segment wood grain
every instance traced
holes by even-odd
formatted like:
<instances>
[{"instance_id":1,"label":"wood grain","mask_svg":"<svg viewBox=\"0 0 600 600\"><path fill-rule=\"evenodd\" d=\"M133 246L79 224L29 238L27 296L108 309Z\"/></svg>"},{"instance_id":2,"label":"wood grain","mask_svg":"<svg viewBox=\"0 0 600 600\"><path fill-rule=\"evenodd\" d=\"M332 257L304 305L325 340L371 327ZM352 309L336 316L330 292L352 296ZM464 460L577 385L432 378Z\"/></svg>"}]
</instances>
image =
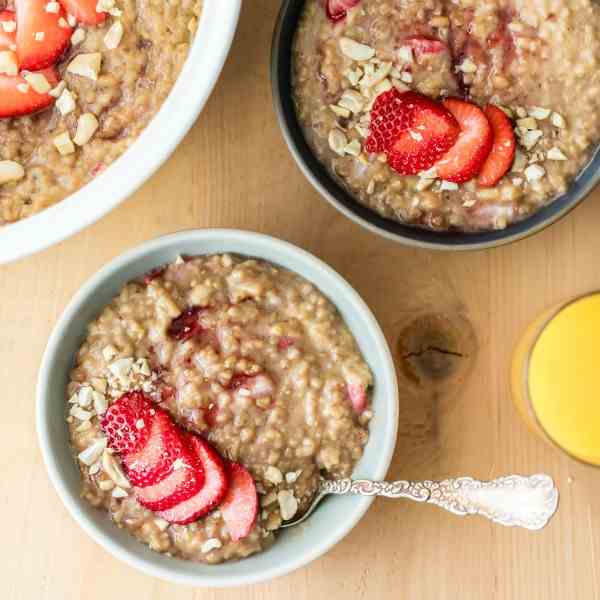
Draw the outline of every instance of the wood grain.
<instances>
[{"instance_id":1,"label":"wood grain","mask_svg":"<svg viewBox=\"0 0 600 600\"><path fill-rule=\"evenodd\" d=\"M589 600L599 598L597 556L600 551L599 472L569 460L532 436L518 418L509 398L508 370L512 347L523 328L540 310L578 294L600 288L599 191L559 224L532 239L498 250L457 255L415 251L373 236L338 214L317 195L295 166L282 141L271 106L268 70L270 38L278 3L271 0L246 0L234 47L222 77L204 113L169 162L136 195L96 225L44 253L0 269L0 385L3 414L0 423L0 507L4 542L0 547L0 598L9 600L97 600L127 598L150 600L289 600L367 598L502 600ZM378 500L356 529L326 556L288 577L246 589L215 591L180 588L148 578L119 563L93 543L69 517L50 485L37 447L34 424L34 389L38 367L51 327L74 292L97 269L123 251L155 236L185 228L211 226L239 227L268 233L298 244L327 261L354 285L375 312L397 356L401 383L400 434L390 477L436 478L464 474L487 478L509 473L547 472L555 477L562 492L560 512L549 528L538 534L503 529L480 519L455 519L434 508ZM431 384L423 374L419 384L406 375L406 362L427 371L437 356L415 363L415 354L423 350L422 339L404 339L412 319L434 312L444 318L457 354L446 367L451 379ZM473 336L460 326L466 322L472 325Z\"/></svg>"}]
</instances>

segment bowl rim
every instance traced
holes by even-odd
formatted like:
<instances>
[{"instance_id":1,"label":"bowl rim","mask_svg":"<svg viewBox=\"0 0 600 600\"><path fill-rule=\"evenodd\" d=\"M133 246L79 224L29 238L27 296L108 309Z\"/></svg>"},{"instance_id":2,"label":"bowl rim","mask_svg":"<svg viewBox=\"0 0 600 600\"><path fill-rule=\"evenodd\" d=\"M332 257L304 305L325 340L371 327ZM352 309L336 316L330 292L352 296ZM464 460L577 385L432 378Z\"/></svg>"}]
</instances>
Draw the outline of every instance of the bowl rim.
<instances>
[{"instance_id":1,"label":"bowl rim","mask_svg":"<svg viewBox=\"0 0 600 600\"><path fill-rule=\"evenodd\" d=\"M242 0L204 0L196 35L183 67L163 105L131 146L103 172L78 190L61 201L31 216L0 228L0 265L23 258L66 239L97 221L123 202L151 177L170 156L193 125L214 89L230 50L239 19Z\"/></svg>"},{"instance_id":2,"label":"bowl rim","mask_svg":"<svg viewBox=\"0 0 600 600\"><path fill-rule=\"evenodd\" d=\"M53 363L72 320L98 287L138 260L158 250L166 254L176 246L189 242L199 244L198 255L202 255L202 244L218 241L224 247L216 252L227 252L227 246L236 240L251 244L249 256L260 256L277 264L278 251L284 252L300 266L309 265L320 271L324 278L340 287L352 306L352 312L359 315L375 338L379 358L385 362L383 369L386 376L384 387L392 392L389 399L385 396L386 408L391 418L384 422L379 433L384 443L384 451L377 455L374 466L369 469L373 479L383 479L388 471L395 450L398 428L398 383L393 359L385 337L371 310L349 283L331 267L317 257L293 244L267 235L236 229L205 229L201 230L188 230L162 236L146 242L115 258L90 277L73 296L57 321L49 338L39 369L36 392L36 427L39 447L51 483L68 512L85 532L97 543L116 558L147 575L178 584L211 587L234 587L262 582L287 574L313 561L338 543L363 517L375 497L353 497L353 515L337 529L331 537L323 536L314 543L310 551L296 556L286 563L277 563L259 573L234 575L226 574L215 575L189 574L178 571L176 558L166 566L153 565L141 555L143 546L140 542L140 550L132 551L121 547L99 528L84 511L84 501L69 490L60 469L61 461L54 453L50 439L50 381L53 376ZM275 258L270 259L258 253L257 249L261 247Z\"/></svg>"},{"instance_id":3,"label":"bowl rim","mask_svg":"<svg viewBox=\"0 0 600 600\"><path fill-rule=\"evenodd\" d=\"M297 119L291 92L291 51L297 19L306 0L283 0L278 16L272 40L271 55L271 84L274 107L281 131L289 150L302 173L325 200L352 221L370 231L389 240L413 247L430 250L457 251L480 250L499 247L533 236L563 218L580 204L600 182L600 143L593 151L589 162L580 172L566 192L527 218L512 224L507 229L472 233L462 232L437 232L400 223L385 218L355 201L350 193L332 178L311 151L304 137Z\"/></svg>"}]
</instances>

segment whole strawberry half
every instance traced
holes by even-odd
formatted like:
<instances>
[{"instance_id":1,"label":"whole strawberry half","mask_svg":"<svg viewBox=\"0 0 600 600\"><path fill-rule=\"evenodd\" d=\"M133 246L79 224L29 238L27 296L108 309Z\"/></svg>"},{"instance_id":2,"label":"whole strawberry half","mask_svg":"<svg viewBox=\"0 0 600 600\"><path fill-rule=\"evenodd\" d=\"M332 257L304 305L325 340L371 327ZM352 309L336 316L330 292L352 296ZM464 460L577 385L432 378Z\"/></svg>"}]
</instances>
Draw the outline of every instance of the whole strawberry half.
<instances>
[{"instance_id":1,"label":"whole strawberry half","mask_svg":"<svg viewBox=\"0 0 600 600\"><path fill-rule=\"evenodd\" d=\"M46 68L56 63L69 45L73 31L66 23L66 12L61 8L58 13L50 13L46 11L47 0L15 0L17 26L16 45L20 68L24 70L37 70Z\"/></svg>"},{"instance_id":2,"label":"whole strawberry half","mask_svg":"<svg viewBox=\"0 0 600 600\"><path fill-rule=\"evenodd\" d=\"M0 75L0 118L21 116L31 114L40 111L54 104L55 98L47 94L40 94L36 92L30 87L22 76L15 76ZM39 71L45 77L51 87L55 87L58 83L59 79L57 72L53 67ZM26 91L22 92L23 86Z\"/></svg>"},{"instance_id":3,"label":"whole strawberry half","mask_svg":"<svg viewBox=\"0 0 600 600\"><path fill-rule=\"evenodd\" d=\"M478 184L482 187L493 187L501 180L511 167L514 161L516 150L516 142L513 124L506 114L499 108L493 105L489 105L485 108L484 112L492 128L494 140L492 149L480 172L478 179Z\"/></svg>"},{"instance_id":4,"label":"whole strawberry half","mask_svg":"<svg viewBox=\"0 0 600 600\"><path fill-rule=\"evenodd\" d=\"M457 99L449 99L444 102L444 106L453 114L460 126L460 134L456 143L436 164L437 174L441 179L459 184L473 179L481 170L492 149L493 141L493 132L487 117L479 107L469 102Z\"/></svg>"},{"instance_id":5,"label":"whole strawberry half","mask_svg":"<svg viewBox=\"0 0 600 600\"><path fill-rule=\"evenodd\" d=\"M361 0L323 0L326 13L328 18L333 22L337 22L345 19L347 15L347 11L357 5Z\"/></svg>"},{"instance_id":6,"label":"whole strawberry half","mask_svg":"<svg viewBox=\"0 0 600 600\"><path fill-rule=\"evenodd\" d=\"M237 541L247 536L250 532L255 523L258 511L258 502L256 486L250 473L241 465L237 463L230 463L227 467L227 473L229 485L229 489L221 505L220 510L233 541Z\"/></svg>"},{"instance_id":7,"label":"whole strawberry half","mask_svg":"<svg viewBox=\"0 0 600 600\"><path fill-rule=\"evenodd\" d=\"M413 92L401 93L394 89L380 95L373 106L369 134L366 145L368 151L383 151L387 153L389 166L399 173L405 175L413 175L431 168L457 141L460 131L459 124L449 111L440 104L420 94Z\"/></svg>"},{"instance_id":8,"label":"whole strawberry half","mask_svg":"<svg viewBox=\"0 0 600 600\"><path fill-rule=\"evenodd\" d=\"M131 392L125 394L110 406L102 419L101 426L107 436L109 446L123 456L136 452L144 446L149 437L152 423L156 413L156 409L150 400L141 392Z\"/></svg>"},{"instance_id":9,"label":"whole strawberry half","mask_svg":"<svg viewBox=\"0 0 600 600\"><path fill-rule=\"evenodd\" d=\"M219 504L227 492L228 488L228 482L223 461L213 447L199 436L189 435L187 439L190 447L195 454L204 471L205 481L201 489L188 499L179 503L170 509L158 512L159 516L171 523L184 525L193 522L206 515Z\"/></svg>"},{"instance_id":10,"label":"whole strawberry half","mask_svg":"<svg viewBox=\"0 0 600 600\"><path fill-rule=\"evenodd\" d=\"M174 468L175 460L189 464L189 453L183 438L183 433L167 413L160 408L156 408L154 417L151 424L149 437L144 445L136 452L121 456L129 478L134 486L143 487L154 485L170 475Z\"/></svg>"}]
</instances>

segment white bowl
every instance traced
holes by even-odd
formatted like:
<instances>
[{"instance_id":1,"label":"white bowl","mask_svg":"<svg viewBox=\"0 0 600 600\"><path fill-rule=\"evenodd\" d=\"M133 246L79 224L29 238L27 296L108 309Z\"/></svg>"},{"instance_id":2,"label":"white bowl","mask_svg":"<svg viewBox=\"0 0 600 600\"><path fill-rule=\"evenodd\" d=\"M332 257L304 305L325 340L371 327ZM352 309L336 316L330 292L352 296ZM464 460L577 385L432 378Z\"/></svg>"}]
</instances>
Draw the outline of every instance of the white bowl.
<instances>
[{"instance_id":1,"label":"white bowl","mask_svg":"<svg viewBox=\"0 0 600 600\"><path fill-rule=\"evenodd\" d=\"M92 507L80 498L80 475L69 446L65 415L65 389L75 353L85 337L87 325L127 282L162 264L174 261L179 254L196 255L226 252L237 253L269 260L298 273L318 287L333 300L355 337L374 374L375 384L373 394L374 417L370 426L371 436L354 474L356 478L384 479L389 466L396 441L398 413L398 392L394 365L385 339L369 308L345 280L320 260L291 244L263 235L235 230L196 230L169 235L146 243L114 260L91 278L76 294L55 326L44 355L38 379L36 420L39 442L51 481L70 514L92 538L117 558L150 575L173 582L198 586L222 587L244 585L267 580L290 572L319 557L345 536L366 512L373 499L369 497L332 497L327 499L304 525L280 533L275 543L269 550L240 561L211 566L170 558L152 551L112 523L105 513Z\"/></svg>"},{"instance_id":2,"label":"white bowl","mask_svg":"<svg viewBox=\"0 0 600 600\"><path fill-rule=\"evenodd\" d=\"M126 199L152 175L169 157L194 123L209 97L217 81L230 48L239 18L241 0L205 0L195 39L181 73L163 106L132 146L104 172L82 188L59 203L37 214L16 223L0 227L0 264L10 262L46 248L74 234L98 220Z\"/></svg>"}]
</instances>

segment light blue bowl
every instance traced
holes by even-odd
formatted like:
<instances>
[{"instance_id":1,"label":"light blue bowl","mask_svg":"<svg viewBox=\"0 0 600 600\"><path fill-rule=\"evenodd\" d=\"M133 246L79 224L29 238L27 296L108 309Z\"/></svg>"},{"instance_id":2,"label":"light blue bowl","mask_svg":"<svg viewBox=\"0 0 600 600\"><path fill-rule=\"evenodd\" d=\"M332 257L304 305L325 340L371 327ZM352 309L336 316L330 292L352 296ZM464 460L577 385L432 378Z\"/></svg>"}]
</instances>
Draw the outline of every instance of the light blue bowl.
<instances>
[{"instance_id":1,"label":"light blue bowl","mask_svg":"<svg viewBox=\"0 0 600 600\"><path fill-rule=\"evenodd\" d=\"M384 479L391 461L396 440L398 415L398 392L394 364L386 341L374 317L364 302L345 280L320 260L293 245L264 235L236 230L195 230L169 235L146 243L115 259L91 278L76 294L54 328L43 358L38 380L36 417L39 442L51 481L70 514L94 540L116 557L147 574L172 582L197 586L220 587L246 585L263 581L291 572L325 553L351 530L365 513L373 499L365 497L329 497L305 524L280 534L270 550L240 561L211 566L166 557L152 551L112 523L104 512L94 509L80 498L80 476L69 447L65 416L65 389L75 353L86 335L87 326L112 299L126 283L159 265L174 261L178 255L198 255L227 252L266 259L296 272L313 283L333 301L353 333L374 374L375 382L373 397L374 416L370 426L370 439L354 474L356 478Z\"/></svg>"}]
</instances>

